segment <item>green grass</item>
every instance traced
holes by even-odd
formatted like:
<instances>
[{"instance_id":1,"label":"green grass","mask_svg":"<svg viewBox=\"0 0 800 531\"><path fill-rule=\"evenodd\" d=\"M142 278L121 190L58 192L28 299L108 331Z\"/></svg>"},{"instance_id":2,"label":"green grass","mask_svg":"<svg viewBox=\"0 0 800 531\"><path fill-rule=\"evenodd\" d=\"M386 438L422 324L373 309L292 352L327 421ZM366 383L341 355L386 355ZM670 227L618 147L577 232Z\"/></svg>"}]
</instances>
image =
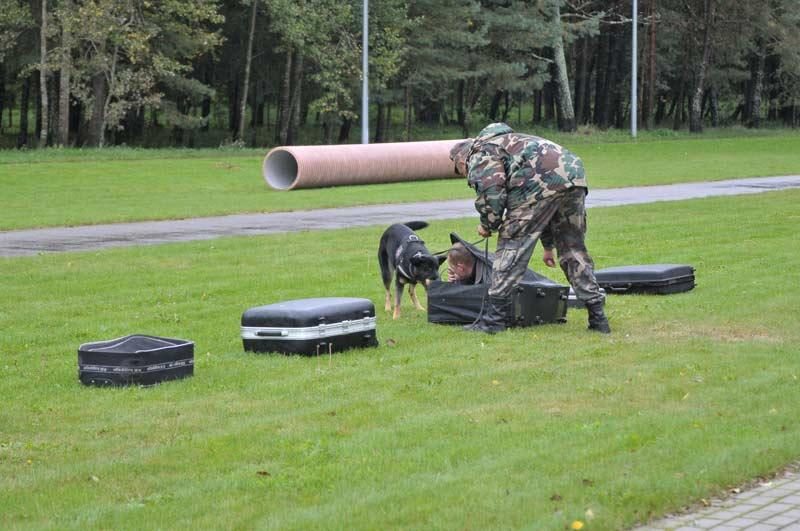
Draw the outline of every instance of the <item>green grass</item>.
<instances>
[{"instance_id":1,"label":"green grass","mask_svg":"<svg viewBox=\"0 0 800 531\"><path fill-rule=\"evenodd\" d=\"M392 202L406 202L473 197L462 179L341 187L286 192L271 190L261 176L261 163L266 151L250 150L162 150L112 149L108 150L47 150L32 153L0 152L0 230L160 219L171 219L250 212L268 212L384 203L389 197ZM584 157L591 187L596 188L661 184L743 177L794 174L800 170L800 135L793 133L723 138L680 138L662 142L653 133L641 141L624 143L611 134L573 135L557 139Z\"/></svg>"},{"instance_id":2,"label":"green grass","mask_svg":"<svg viewBox=\"0 0 800 531\"><path fill-rule=\"evenodd\" d=\"M281 528L298 529L497 528L560 529L579 519L590 529L620 529L679 508L778 469L800 456L800 431L795 404L800 403L797 310L800 305L800 267L796 258L799 190L744 196L589 210L589 245L598 267L638 263L688 263L697 267L698 287L689 293L667 296L611 296L607 307L614 333L605 337L585 331L585 312L570 310L568 322L485 336L430 324L405 300L403 317L394 322L384 314L375 254L382 227L264 236L0 260L0 397L0 529ZM377 306L380 347L314 358L243 354L238 334L240 313L253 305L313 296L357 296L372 299ZM77 383L76 350L80 343L143 332L195 340L195 377L150 388L92 389ZM433 223L421 233L431 249L445 248L450 229L471 238L475 219Z\"/></svg>"}]
</instances>

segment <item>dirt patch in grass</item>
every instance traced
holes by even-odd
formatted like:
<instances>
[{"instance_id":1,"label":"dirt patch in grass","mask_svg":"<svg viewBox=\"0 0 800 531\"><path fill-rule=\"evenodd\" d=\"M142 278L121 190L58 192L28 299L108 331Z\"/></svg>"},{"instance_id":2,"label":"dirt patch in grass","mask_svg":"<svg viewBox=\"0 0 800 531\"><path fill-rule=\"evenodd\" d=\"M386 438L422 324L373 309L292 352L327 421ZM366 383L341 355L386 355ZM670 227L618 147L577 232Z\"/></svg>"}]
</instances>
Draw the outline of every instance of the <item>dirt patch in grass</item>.
<instances>
[{"instance_id":1,"label":"dirt patch in grass","mask_svg":"<svg viewBox=\"0 0 800 531\"><path fill-rule=\"evenodd\" d=\"M653 329L650 339L695 340L702 338L727 343L756 342L777 344L787 340L781 334L762 326L756 327L742 327L742 325L733 326L699 325L687 326L675 323L671 324L665 324Z\"/></svg>"}]
</instances>

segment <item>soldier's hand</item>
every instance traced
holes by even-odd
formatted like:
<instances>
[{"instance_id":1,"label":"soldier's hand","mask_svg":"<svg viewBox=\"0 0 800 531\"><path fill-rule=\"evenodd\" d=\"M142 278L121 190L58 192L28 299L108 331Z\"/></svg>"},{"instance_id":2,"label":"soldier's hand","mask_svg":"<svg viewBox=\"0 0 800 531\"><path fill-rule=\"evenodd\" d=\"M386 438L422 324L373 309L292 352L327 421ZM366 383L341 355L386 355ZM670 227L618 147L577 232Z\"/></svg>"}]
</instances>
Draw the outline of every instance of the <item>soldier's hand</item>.
<instances>
[{"instance_id":1,"label":"soldier's hand","mask_svg":"<svg viewBox=\"0 0 800 531\"><path fill-rule=\"evenodd\" d=\"M556 264L555 263L554 254L552 249L544 249L544 251L542 259L545 265L549 267L554 268Z\"/></svg>"},{"instance_id":2,"label":"soldier's hand","mask_svg":"<svg viewBox=\"0 0 800 531\"><path fill-rule=\"evenodd\" d=\"M478 234L482 237L485 238L489 238L492 234L490 230L481 225L479 225L477 229Z\"/></svg>"}]
</instances>

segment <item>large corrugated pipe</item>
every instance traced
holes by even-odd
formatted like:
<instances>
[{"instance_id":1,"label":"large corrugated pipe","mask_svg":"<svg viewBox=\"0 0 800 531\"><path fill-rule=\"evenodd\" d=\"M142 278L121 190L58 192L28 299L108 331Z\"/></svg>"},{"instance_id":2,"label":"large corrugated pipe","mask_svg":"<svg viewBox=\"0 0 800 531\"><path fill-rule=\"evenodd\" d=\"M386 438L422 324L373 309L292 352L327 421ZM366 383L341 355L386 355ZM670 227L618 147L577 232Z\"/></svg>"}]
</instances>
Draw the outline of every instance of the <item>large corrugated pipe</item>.
<instances>
[{"instance_id":1,"label":"large corrugated pipe","mask_svg":"<svg viewBox=\"0 0 800 531\"><path fill-rule=\"evenodd\" d=\"M263 161L263 176L271 187L281 190L361 184L369 184L451 178L457 176L454 171L454 165L449 156L450 149L461 140L391 143L306 146L287 146L272 148Z\"/></svg>"}]
</instances>

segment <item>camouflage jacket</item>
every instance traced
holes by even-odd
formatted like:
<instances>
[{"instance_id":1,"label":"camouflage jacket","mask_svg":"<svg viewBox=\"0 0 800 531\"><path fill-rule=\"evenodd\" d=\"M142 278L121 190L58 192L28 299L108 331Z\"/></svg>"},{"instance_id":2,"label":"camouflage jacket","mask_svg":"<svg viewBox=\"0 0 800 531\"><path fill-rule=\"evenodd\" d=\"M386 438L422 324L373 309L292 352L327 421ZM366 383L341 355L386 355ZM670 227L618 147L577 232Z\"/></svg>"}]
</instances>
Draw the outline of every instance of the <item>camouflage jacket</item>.
<instances>
[{"instance_id":1,"label":"camouflage jacket","mask_svg":"<svg viewBox=\"0 0 800 531\"><path fill-rule=\"evenodd\" d=\"M540 200L573 187L588 188L583 165L580 158L565 148L540 137L516 133L505 123L494 123L483 129L473 143L468 160L468 182L478 195L474 205L480 216L481 225L493 231L499 231L501 237L513 237L524 220L529 219L533 204Z\"/></svg>"}]
</instances>

